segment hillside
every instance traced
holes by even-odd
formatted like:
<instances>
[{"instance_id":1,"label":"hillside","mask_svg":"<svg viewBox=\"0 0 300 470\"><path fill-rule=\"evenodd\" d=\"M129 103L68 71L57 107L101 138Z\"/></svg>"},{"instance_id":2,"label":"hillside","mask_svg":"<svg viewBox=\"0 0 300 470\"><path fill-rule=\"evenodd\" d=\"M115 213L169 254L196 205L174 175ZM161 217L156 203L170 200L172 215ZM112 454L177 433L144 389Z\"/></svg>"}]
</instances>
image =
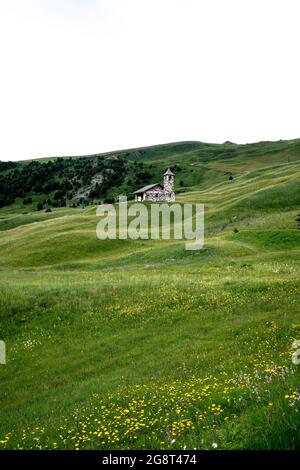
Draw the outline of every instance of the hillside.
<instances>
[{"instance_id":1,"label":"hillside","mask_svg":"<svg viewBox=\"0 0 300 470\"><path fill-rule=\"evenodd\" d=\"M79 157L21 162L11 168L0 166L1 199L6 202L0 210L0 338L6 341L8 359L7 366L0 366L0 393L1 399L0 448L169 448L226 449L299 449L300 367L292 364L292 342L300 338L300 234L295 221L300 209L300 140L241 145L186 142ZM178 202L200 202L205 204L205 247L202 251L188 252L180 241L130 240L99 241L96 237L96 203L127 194L143 184L160 181L166 167L174 169ZM79 201L74 195L83 188L90 188L94 175L101 175L96 194Z\"/></svg>"},{"instance_id":2,"label":"hillside","mask_svg":"<svg viewBox=\"0 0 300 470\"><path fill-rule=\"evenodd\" d=\"M6 207L25 211L37 209L41 210L54 207L86 205L117 198L120 193L131 197L133 191L146 184L159 181L167 165L171 166L176 174L177 192L207 188L219 182L223 182L230 177L240 176L247 171L258 170L270 166L297 163L300 157L300 140L293 141L267 142L247 145L207 144L199 142L184 142L86 156L41 159L21 162L0 162L0 207Z\"/></svg>"}]
</instances>

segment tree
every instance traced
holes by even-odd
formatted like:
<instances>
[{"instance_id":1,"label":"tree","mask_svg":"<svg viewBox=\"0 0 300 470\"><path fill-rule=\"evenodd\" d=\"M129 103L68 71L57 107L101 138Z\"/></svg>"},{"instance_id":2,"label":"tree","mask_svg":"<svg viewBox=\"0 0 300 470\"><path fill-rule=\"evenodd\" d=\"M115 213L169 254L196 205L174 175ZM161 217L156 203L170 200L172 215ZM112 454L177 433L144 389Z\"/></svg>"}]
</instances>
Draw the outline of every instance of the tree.
<instances>
[{"instance_id":1,"label":"tree","mask_svg":"<svg viewBox=\"0 0 300 470\"><path fill-rule=\"evenodd\" d=\"M65 194L64 191L60 190L59 190L55 192L54 195L54 200L57 201L58 201L58 200L63 198Z\"/></svg>"}]
</instances>

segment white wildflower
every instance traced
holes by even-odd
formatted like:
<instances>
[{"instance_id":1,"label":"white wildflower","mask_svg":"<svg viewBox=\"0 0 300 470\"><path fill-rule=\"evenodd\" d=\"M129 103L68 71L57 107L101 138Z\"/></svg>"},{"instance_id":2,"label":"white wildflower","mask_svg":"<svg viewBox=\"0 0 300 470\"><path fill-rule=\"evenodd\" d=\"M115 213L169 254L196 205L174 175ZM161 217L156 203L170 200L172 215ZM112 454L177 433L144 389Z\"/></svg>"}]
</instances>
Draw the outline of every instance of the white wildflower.
<instances>
[{"instance_id":1,"label":"white wildflower","mask_svg":"<svg viewBox=\"0 0 300 470\"><path fill-rule=\"evenodd\" d=\"M300 349L297 349L292 355L292 360L293 364L298 365L300 364Z\"/></svg>"}]
</instances>

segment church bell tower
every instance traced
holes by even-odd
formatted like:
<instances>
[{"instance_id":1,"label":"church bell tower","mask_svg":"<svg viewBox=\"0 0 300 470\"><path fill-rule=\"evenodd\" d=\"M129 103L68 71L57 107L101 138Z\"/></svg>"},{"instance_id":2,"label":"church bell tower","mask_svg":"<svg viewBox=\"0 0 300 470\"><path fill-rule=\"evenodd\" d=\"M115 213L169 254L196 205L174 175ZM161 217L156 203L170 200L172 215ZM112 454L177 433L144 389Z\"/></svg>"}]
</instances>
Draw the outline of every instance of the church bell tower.
<instances>
[{"instance_id":1,"label":"church bell tower","mask_svg":"<svg viewBox=\"0 0 300 470\"><path fill-rule=\"evenodd\" d=\"M175 201L174 182L174 172L173 174L169 168L168 168L166 172L164 174L164 184L165 200L170 201Z\"/></svg>"}]
</instances>

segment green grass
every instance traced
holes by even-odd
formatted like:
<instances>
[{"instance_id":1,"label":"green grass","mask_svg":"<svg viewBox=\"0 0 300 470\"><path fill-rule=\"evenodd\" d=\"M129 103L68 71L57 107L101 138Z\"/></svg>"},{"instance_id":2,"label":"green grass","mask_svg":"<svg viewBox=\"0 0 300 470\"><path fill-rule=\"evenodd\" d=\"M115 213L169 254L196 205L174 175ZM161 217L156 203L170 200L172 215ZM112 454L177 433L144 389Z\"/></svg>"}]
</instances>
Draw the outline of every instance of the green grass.
<instances>
[{"instance_id":1,"label":"green grass","mask_svg":"<svg viewBox=\"0 0 300 470\"><path fill-rule=\"evenodd\" d=\"M159 448L236 449L300 449L300 424L299 415L300 366L292 365L292 341L300 338L300 231L296 228L295 217L299 211L300 143L296 141L227 146L191 142L148 148L141 159L159 169L177 163L183 168L181 177L185 183L177 199L181 202L204 202L206 210L206 232L205 249L194 252L185 250L183 243L176 241L131 240L99 241L95 234L97 219L94 206L87 209L57 209L50 213L32 212L24 215L19 207L0 209L0 338L7 342L7 366L0 366L0 448L101 448ZM234 179L229 182L227 172L234 174Z\"/></svg>"}]
</instances>

